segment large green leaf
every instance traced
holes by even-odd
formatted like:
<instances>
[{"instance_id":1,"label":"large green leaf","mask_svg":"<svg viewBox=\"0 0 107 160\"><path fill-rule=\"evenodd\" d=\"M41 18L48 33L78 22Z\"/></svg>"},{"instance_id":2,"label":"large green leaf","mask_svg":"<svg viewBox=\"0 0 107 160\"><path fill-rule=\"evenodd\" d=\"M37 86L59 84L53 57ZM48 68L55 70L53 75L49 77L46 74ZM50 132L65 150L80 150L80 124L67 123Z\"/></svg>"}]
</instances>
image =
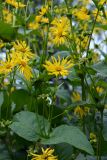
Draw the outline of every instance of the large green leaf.
<instances>
[{"instance_id":1,"label":"large green leaf","mask_svg":"<svg viewBox=\"0 0 107 160\"><path fill-rule=\"evenodd\" d=\"M62 99L66 101L70 101L71 99L70 95L67 90L63 88L59 88L56 93L56 97L57 96Z\"/></svg>"},{"instance_id":2,"label":"large green leaf","mask_svg":"<svg viewBox=\"0 0 107 160\"><path fill-rule=\"evenodd\" d=\"M96 64L93 66L93 70L94 68L101 76L106 77L107 77L107 64L103 62L101 62Z\"/></svg>"},{"instance_id":3,"label":"large green leaf","mask_svg":"<svg viewBox=\"0 0 107 160\"><path fill-rule=\"evenodd\" d=\"M10 24L5 23L2 21L0 21L0 38L1 38L5 40L13 40L15 37L16 33L15 28L12 28Z\"/></svg>"},{"instance_id":4,"label":"large green leaf","mask_svg":"<svg viewBox=\"0 0 107 160\"><path fill-rule=\"evenodd\" d=\"M15 115L13 123L9 126L12 130L14 132L17 134L21 137L29 141L36 141L41 137L46 135L43 134L47 133L47 132L49 128L49 124L47 120L42 116L41 116L36 113L31 112L27 111L22 111L20 112Z\"/></svg>"},{"instance_id":5,"label":"large green leaf","mask_svg":"<svg viewBox=\"0 0 107 160\"><path fill-rule=\"evenodd\" d=\"M70 145L66 143L63 143L55 145L54 144L55 154L56 155L58 156L58 160L63 160L61 159L66 160L71 160L72 158L73 151L73 147Z\"/></svg>"},{"instance_id":6,"label":"large green leaf","mask_svg":"<svg viewBox=\"0 0 107 160\"><path fill-rule=\"evenodd\" d=\"M16 91L12 92L11 97L12 102L14 102L16 106L15 109L15 111L20 111L20 109L26 105L27 106L29 106L31 103L31 99L32 101L31 97L27 91L23 89L17 89L19 90L14 90Z\"/></svg>"},{"instance_id":7,"label":"large green leaf","mask_svg":"<svg viewBox=\"0 0 107 160\"><path fill-rule=\"evenodd\" d=\"M86 152L90 154L94 154L94 153L93 149L91 145L84 134L83 134L81 130L76 127L72 126L64 125L62 125L58 127L53 130L49 139L43 139L42 142L44 144L52 144L67 143L77 148Z\"/></svg>"}]
</instances>

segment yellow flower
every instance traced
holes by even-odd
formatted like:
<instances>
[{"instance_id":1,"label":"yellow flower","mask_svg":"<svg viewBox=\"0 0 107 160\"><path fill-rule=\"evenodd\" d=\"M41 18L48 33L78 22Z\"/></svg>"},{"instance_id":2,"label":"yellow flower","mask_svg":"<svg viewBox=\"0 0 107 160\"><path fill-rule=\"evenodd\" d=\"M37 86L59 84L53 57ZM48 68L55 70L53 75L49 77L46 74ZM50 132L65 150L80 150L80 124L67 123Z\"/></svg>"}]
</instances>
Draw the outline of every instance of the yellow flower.
<instances>
[{"instance_id":1,"label":"yellow flower","mask_svg":"<svg viewBox=\"0 0 107 160\"><path fill-rule=\"evenodd\" d=\"M15 67L16 64L13 62L15 61L13 61L8 58L8 60L4 61L6 62L2 61L0 63L0 74L5 74L6 75L10 73L12 71L13 67Z\"/></svg>"},{"instance_id":2,"label":"yellow flower","mask_svg":"<svg viewBox=\"0 0 107 160\"><path fill-rule=\"evenodd\" d=\"M86 116L87 113L89 113L89 108L87 107L82 108L79 106L77 106L74 111L74 114L80 116L81 120L84 116Z\"/></svg>"},{"instance_id":3,"label":"yellow flower","mask_svg":"<svg viewBox=\"0 0 107 160\"><path fill-rule=\"evenodd\" d=\"M53 26L51 27L50 28L50 36L52 40L53 44L57 45L57 46L67 43L70 35L70 22L68 18L63 16L63 17L56 18L52 21L51 25Z\"/></svg>"},{"instance_id":4,"label":"yellow flower","mask_svg":"<svg viewBox=\"0 0 107 160\"><path fill-rule=\"evenodd\" d=\"M55 6L54 8L54 12L57 14L63 14L63 13L67 14L67 10L66 6Z\"/></svg>"},{"instance_id":5,"label":"yellow flower","mask_svg":"<svg viewBox=\"0 0 107 160\"><path fill-rule=\"evenodd\" d=\"M30 152L29 155L33 157L32 158L31 160L59 160L56 158L58 157L53 155L54 149L48 148L45 150L42 148L42 154L41 155Z\"/></svg>"},{"instance_id":6,"label":"yellow flower","mask_svg":"<svg viewBox=\"0 0 107 160\"><path fill-rule=\"evenodd\" d=\"M97 3L100 5L104 5L102 4L106 3L106 0L101 0Z\"/></svg>"},{"instance_id":7,"label":"yellow flower","mask_svg":"<svg viewBox=\"0 0 107 160\"><path fill-rule=\"evenodd\" d=\"M16 8L23 8L27 5L22 4L24 3L18 2L15 0L6 0L6 4L7 3L11 5Z\"/></svg>"},{"instance_id":8,"label":"yellow flower","mask_svg":"<svg viewBox=\"0 0 107 160\"><path fill-rule=\"evenodd\" d=\"M90 19L90 15L89 17L88 12L86 8L84 7L83 7L80 9L76 8L78 9L74 9L74 11L72 12L74 16L75 16L80 20L89 20Z\"/></svg>"},{"instance_id":9,"label":"yellow flower","mask_svg":"<svg viewBox=\"0 0 107 160\"><path fill-rule=\"evenodd\" d=\"M0 48L4 47L5 44L4 43L0 38Z\"/></svg>"},{"instance_id":10,"label":"yellow flower","mask_svg":"<svg viewBox=\"0 0 107 160\"><path fill-rule=\"evenodd\" d=\"M24 76L27 80L29 80L33 77L31 68L28 64L28 62L24 59L20 61L18 69L20 70L20 71Z\"/></svg>"},{"instance_id":11,"label":"yellow flower","mask_svg":"<svg viewBox=\"0 0 107 160\"><path fill-rule=\"evenodd\" d=\"M104 90L102 87L97 86L96 89L97 93L102 94Z\"/></svg>"},{"instance_id":12,"label":"yellow flower","mask_svg":"<svg viewBox=\"0 0 107 160\"><path fill-rule=\"evenodd\" d=\"M73 102L77 102L81 100L81 97L79 92L73 92L72 95L72 100Z\"/></svg>"},{"instance_id":13,"label":"yellow flower","mask_svg":"<svg viewBox=\"0 0 107 160\"><path fill-rule=\"evenodd\" d=\"M97 138L95 134L92 132L90 134L90 142L92 143L96 143L97 142Z\"/></svg>"},{"instance_id":14,"label":"yellow flower","mask_svg":"<svg viewBox=\"0 0 107 160\"><path fill-rule=\"evenodd\" d=\"M7 9L5 9L7 8L3 9L3 18L6 23L12 23L13 16L11 12Z\"/></svg>"},{"instance_id":15,"label":"yellow flower","mask_svg":"<svg viewBox=\"0 0 107 160\"><path fill-rule=\"evenodd\" d=\"M42 6L39 12L40 15L44 16L48 11L48 6L46 5L47 6Z\"/></svg>"},{"instance_id":16,"label":"yellow flower","mask_svg":"<svg viewBox=\"0 0 107 160\"><path fill-rule=\"evenodd\" d=\"M12 58L15 64L17 65L18 69L19 70L21 74L23 74L24 77L28 80L30 80L33 76L31 67L29 65L29 59L25 57L22 57L21 53L18 53L18 54L15 52L12 53Z\"/></svg>"},{"instance_id":17,"label":"yellow flower","mask_svg":"<svg viewBox=\"0 0 107 160\"><path fill-rule=\"evenodd\" d=\"M13 46L13 49L15 50L11 51L17 53L17 57L20 52L22 54L22 58L23 57L29 58L29 59L34 57L34 55L31 51L31 50L28 45L27 45L25 41L19 41L17 40L16 42L12 42Z\"/></svg>"},{"instance_id":18,"label":"yellow flower","mask_svg":"<svg viewBox=\"0 0 107 160\"><path fill-rule=\"evenodd\" d=\"M61 60L60 56L58 56L58 61L53 55L51 58L52 62L48 60L47 60L43 66L45 67L48 72L49 75L62 76L67 76L69 74L69 70L73 65L74 64L70 61L72 60L68 60L68 57L64 58Z\"/></svg>"},{"instance_id":19,"label":"yellow flower","mask_svg":"<svg viewBox=\"0 0 107 160\"><path fill-rule=\"evenodd\" d=\"M32 22L28 24L28 28L34 30L39 29L39 23L35 22Z\"/></svg>"},{"instance_id":20,"label":"yellow flower","mask_svg":"<svg viewBox=\"0 0 107 160\"><path fill-rule=\"evenodd\" d=\"M41 19L42 24L43 23L49 23L49 19L44 17Z\"/></svg>"},{"instance_id":21,"label":"yellow flower","mask_svg":"<svg viewBox=\"0 0 107 160\"><path fill-rule=\"evenodd\" d=\"M41 15L37 15L35 18L35 20L38 24L39 22L40 24L42 17Z\"/></svg>"},{"instance_id":22,"label":"yellow flower","mask_svg":"<svg viewBox=\"0 0 107 160\"><path fill-rule=\"evenodd\" d=\"M100 57L99 53L93 53L92 57L92 61L93 63L97 63L100 59Z\"/></svg>"}]
</instances>

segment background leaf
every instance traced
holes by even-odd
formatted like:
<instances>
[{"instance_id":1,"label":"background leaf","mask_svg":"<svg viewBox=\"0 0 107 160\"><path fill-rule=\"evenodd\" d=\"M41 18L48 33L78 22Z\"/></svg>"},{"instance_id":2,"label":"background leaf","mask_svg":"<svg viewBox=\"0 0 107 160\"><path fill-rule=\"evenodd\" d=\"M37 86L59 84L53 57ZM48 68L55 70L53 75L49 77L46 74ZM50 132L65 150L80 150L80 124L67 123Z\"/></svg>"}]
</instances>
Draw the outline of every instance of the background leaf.
<instances>
[{"instance_id":1,"label":"background leaf","mask_svg":"<svg viewBox=\"0 0 107 160\"><path fill-rule=\"evenodd\" d=\"M44 117L39 115L36 113L26 111L22 111L18 113L14 116L14 120L13 123L9 126L12 130L14 132L23 138L29 141L36 141L42 136L45 134L44 132L46 132L47 134L47 132L49 128L49 123Z\"/></svg>"},{"instance_id":2,"label":"background leaf","mask_svg":"<svg viewBox=\"0 0 107 160\"><path fill-rule=\"evenodd\" d=\"M84 151L85 151L90 154L94 154L94 152L91 145L84 134L81 131L81 130L76 127L72 126L62 125L54 129L52 133L50 138L49 139L45 139L41 142L44 144L52 144L67 143L75 147Z\"/></svg>"}]
</instances>

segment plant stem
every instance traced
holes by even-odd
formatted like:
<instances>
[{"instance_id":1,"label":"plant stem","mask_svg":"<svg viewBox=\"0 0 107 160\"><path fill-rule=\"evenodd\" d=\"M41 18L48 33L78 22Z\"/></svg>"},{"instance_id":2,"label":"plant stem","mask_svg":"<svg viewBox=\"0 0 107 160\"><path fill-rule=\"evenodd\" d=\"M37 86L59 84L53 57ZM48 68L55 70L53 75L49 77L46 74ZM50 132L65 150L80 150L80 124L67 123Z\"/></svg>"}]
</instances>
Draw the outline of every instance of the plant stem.
<instances>
[{"instance_id":1,"label":"plant stem","mask_svg":"<svg viewBox=\"0 0 107 160\"><path fill-rule=\"evenodd\" d=\"M87 53L86 57L88 57L89 50L92 37L95 26L98 15L100 10L99 11L99 7L98 10L93 24L91 32L89 39L89 41L87 49Z\"/></svg>"}]
</instances>

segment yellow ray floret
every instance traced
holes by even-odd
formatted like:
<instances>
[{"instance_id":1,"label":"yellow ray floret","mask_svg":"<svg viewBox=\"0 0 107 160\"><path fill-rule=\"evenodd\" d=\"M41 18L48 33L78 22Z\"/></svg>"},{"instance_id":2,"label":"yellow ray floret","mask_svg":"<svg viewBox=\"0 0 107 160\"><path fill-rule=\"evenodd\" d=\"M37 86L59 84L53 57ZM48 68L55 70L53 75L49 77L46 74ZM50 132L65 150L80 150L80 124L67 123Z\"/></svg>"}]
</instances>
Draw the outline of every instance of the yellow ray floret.
<instances>
[{"instance_id":1,"label":"yellow ray floret","mask_svg":"<svg viewBox=\"0 0 107 160\"><path fill-rule=\"evenodd\" d=\"M74 17L75 16L80 20L89 20L90 19L90 15L88 15L88 10L84 7L82 7L82 8L78 10L79 9L74 9L72 13L73 13Z\"/></svg>"},{"instance_id":2,"label":"yellow ray floret","mask_svg":"<svg viewBox=\"0 0 107 160\"><path fill-rule=\"evenodd\" d=\"M18 66L18 70L19 70L21 74L23 74L24 77L28 80L30 80L33 76L31 67L29 65L29 59L23 58L20 56L18 56L16 62Z\"/></svg>"},{"instance_id":3,"label":"yellow ray floret","mask_svg":"<svg viewBox=\"0 0 107 160\"><path fill-rule=\"evenodd\" d=\"M87 107L83 107L83 108L79 106L77 106L74 111L74 114L80 116L80 118L82 118L88 114L90 109Z\"/></svg>"},{"instance_id":4,"label":"yellow ray floret","mask_svg":"<svg viewBox=\"0 0 107 160\"><path fill-rule=\"evenodd\" d=\"M58 157L53 155L54 149L48 148L45 150L42 148L42 154L41 155L33 153L30 152L29 155L33 157L32 158L31 160L59 160L56 158Z\"/></svg>"},{"instance_id":5,"label":"yellow ray floret","mask_svg":"<svg viewBox=\"0 0 107 160\"><path fill-rule=\"evenodd\" d=\"M15 0L6 0L6 4L7 3L11 5L16 8L23 8L27 5L22 4L24 3L18 2Z\"/></svg>"},{"instance_id":6,"label":"yellow ray floret","mask_svg":"<svg viewBox=\"0 0 107 160\"><path fill-rule=\"evenodd\" d=\"M34 55L31 51L31 50L28 45L27 45L25 41L20 41L16 40L18 41L12 43L13 45L13 51L11 51L17 53L17 57L21 52L22 56L23 57L29 58L29 59L34 57Z\"/></svg>"},{"instance_id":7,"label":"yellow ray floret","mask_svg":"<svg viewBox=\"0 0 107 160\"><path fill-rule=\"evenodd\" d=\"M12 23L13 17L13 15L8 9L4 8L2 12L3 12L3 18L6 23Z\"/></svg>"},{"instance_id":8,"label":"yellow ray floret","mask_svg":"<svg viewBox=\"0 0 107 160\"><path fill-rule=\"evenodd\" d=\"M5 61L1 61L0 64L0 74L5 74L6 75L10 73L14 67L15 67L16 63L8 58L9 59Z\"/></svg>"},{"instance_id":9,"label":"yellow ray floret","mask_svg":"<svg viewBox=\"0 0 107 160\"><path fill-rule=\"evenodd\" d=\"M69 70L73 65L74 64L70 61L72 60L68 60L68 57L64 58L61 60L60 56L58 56L58 61L53 55L51 58L52 61L47 60L43 66L45 67L48 72L49 75L62 76L67 76L69 74Z\"/></svg>"},{"instance_id":10,"label":"yellow ray floret","mask_svg":"<svg viewBox=\"0 0 107 160\"><path fill-rule=\"evenodd\" d=\"M52 22L52 24L51 22L52 27L50 27L50 36L52 40L53 44L57 45L58 46L64 44L66 44L68 41L70 34L70 22L68 18L66 17L58 17L60 18L55 18Z\"/></svg>"},{"instance_id":11,"label":"yellow ray floret","mask_svg":"<svg viewBox=\"0 0 107 160\"><path fill-rule=\"evenodd\" d=\"M79 92L73 92L72 95L72 100L73 102L77 102L81 100L81 96Z\"/></svg>"},{"instance_id":12,"label":"yellow ray floret","mask_svg":"<svg viewBox=\"0 0 107 160\"><path fill-rule=\"evenodd\" d=\"M0 48L4 47L5 43L0 39Z\"/></svg>"}]
</instances>

